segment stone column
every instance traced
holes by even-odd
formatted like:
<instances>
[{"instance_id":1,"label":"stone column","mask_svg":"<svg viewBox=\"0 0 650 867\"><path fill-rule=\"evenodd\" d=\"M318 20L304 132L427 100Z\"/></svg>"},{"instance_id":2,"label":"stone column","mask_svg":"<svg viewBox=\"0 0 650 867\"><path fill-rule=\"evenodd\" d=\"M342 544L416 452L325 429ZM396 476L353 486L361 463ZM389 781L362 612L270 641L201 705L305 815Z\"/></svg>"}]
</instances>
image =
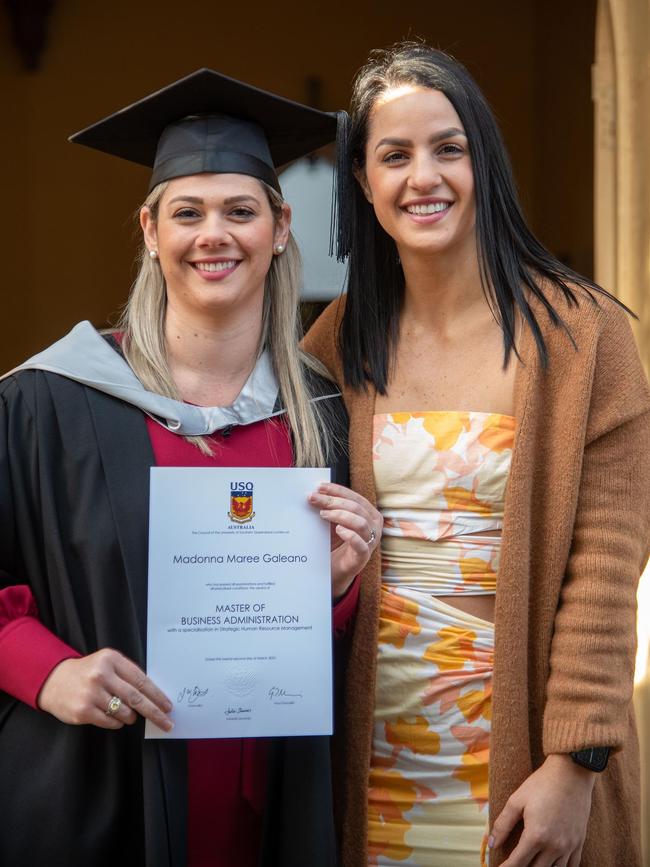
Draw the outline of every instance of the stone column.
<instances>
[{"instance_id":1,"label":"stone column","mask_svg":"<svg viewBox=\"0 0 650 867\"><path fill-rule=\"evenodd\" d=\"M635 334L646 371L650 370L650 0L599 0L596 27L596 58L593 70L593 95L595 106L595 279L613 292L638 315L639 321L634 323ZM639 595L639 640L635 693L635 705L638 718L642 768L642 826L645 862L650 867L650 567L641 580Z\"/></svg>"}]
</instances>

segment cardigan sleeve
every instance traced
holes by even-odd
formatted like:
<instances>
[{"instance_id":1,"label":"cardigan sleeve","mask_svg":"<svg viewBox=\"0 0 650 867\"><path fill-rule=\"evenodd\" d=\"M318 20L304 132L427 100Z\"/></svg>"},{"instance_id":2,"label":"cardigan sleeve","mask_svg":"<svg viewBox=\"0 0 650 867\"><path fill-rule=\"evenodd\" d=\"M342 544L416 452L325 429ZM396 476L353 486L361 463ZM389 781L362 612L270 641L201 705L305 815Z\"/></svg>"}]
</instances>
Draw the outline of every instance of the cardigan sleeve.
<instances>
[{"instance_id":1,"label":"cardigan sleeve","mask_svg":"<svg viewBox=\"0 0 650 867\"><path fill-rule=\"evenodd\" d=\"M629 708L632 695L636 637L636 593L638 581L647 560L650 531L650 394L626 315L610 306L603 314L603 324L598 337L573 540L554 624L543 731L544 753L564 753L593 746L623 747L628 725Z\"/></svg>"}]
</instances>

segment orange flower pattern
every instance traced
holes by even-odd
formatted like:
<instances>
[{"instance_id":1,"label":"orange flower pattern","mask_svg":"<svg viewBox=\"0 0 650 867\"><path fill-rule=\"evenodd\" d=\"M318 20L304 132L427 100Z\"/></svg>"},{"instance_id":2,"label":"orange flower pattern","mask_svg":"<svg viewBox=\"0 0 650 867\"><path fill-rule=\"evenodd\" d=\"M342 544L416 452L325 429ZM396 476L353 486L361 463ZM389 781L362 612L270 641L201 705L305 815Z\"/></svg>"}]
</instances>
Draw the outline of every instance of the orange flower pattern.
<instances>
[{"instance_id":1,"label":"orange flower pattern","mask_svg":"<svg viewBox=\"0 0 650 867\"><path fill-rule=\"evenodd\" d=\"M373 453L378 502L386 523L382 540L382 576L374 734L368 798L369 832L369 865L411 865L419 867L481 867L488 864L486 848L489 743L494 632L492 624L466 613L436 597L460 593L473 595L495 593L506 483L514 437L513 417L475 412L402 412L375 416Z\"/></svg>"}]
</instances>

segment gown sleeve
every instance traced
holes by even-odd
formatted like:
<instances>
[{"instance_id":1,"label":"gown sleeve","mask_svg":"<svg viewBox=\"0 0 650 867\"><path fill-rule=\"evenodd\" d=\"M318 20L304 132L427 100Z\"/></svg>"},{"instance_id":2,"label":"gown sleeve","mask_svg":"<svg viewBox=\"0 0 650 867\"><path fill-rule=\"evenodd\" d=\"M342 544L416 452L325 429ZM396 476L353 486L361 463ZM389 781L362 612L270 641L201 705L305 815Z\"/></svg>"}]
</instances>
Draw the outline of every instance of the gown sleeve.
<instances>
[{"instance_id":1,"label":"gown sleeve","mask_svg":"<svg viewBox=\"0 0 650 867\"><path fill-rule=\"evenodd\" d=\"M0 690L36 709L38 695L45 681L55 666L64 659L79 656L77 652L62 641L41 623L33 592L27 584L20 583L24 568L16 542L18 534L13 502L12 469L12 438L18 439L22 444L26 436L33 446L34 439L30 421L21 401L21 393L15 382L7 381L2 383L0 395ZM12 414L9 407L18 404L18 411Z\"/></svg>"},{"instance_id":2,"label":"gown sleeve","mask_svg":"<svg viewBox=\"0 0 650 867\"><path fill-rule=\"evenodd\" d=\"M36 605L30 588L26 585L13 585L0 590L0 689L36 709L38 695L46 679L58 663L69 658L78 658L80 654L63 642L39 621Z\"/></svg>"}]
</instances>

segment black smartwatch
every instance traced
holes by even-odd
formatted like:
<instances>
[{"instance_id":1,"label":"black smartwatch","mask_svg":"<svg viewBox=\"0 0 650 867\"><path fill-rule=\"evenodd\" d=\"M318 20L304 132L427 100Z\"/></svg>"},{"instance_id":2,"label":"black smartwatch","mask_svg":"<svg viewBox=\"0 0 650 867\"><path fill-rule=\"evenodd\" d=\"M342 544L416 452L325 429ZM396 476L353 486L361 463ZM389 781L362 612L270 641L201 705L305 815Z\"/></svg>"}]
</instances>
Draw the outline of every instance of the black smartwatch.
<instances>
[{"instance_id":1,"label":"black smartwatch","mask_svg":"<svg viewBox=\"0 0 650 867\"><path fill-rule=\"evenodd\" d=\"M592 747L572 752L570 754L573 761L579 765L591 771L598 773L604 771L607 766L610 752L610 748L606 747Z\"/></svg>"}]
</instances>

